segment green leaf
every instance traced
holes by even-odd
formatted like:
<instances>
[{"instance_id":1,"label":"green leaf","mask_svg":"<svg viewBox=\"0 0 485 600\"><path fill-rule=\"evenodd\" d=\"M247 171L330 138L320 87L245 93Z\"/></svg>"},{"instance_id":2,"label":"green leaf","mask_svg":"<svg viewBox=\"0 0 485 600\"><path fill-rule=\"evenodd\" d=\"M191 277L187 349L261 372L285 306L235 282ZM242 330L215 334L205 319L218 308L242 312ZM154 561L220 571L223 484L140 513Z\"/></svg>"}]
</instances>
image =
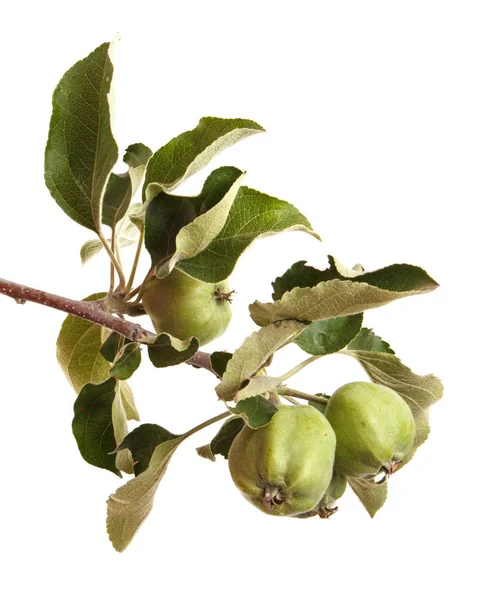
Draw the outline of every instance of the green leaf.
<instances>
[{"instance_id":1,"label":"green leaf","mask_svg":"<svg viewBox=\"0 0 485 600\"><path fill-rule=\"evenodd\" d=\"M378 511L385 503L387 496L387 481L378 484L371 480L367 480L354 478L349 478L348 481L351 487L358 497L371 517L373 518Z\"/></svg>"},{"instance_id":2,"label":"green leaf","mask_svg":"<svg viewBox=\"0 0 485 600\"><path fill-rule=\"evenodd\" d=\"M100 349L109 336L109 332L101 327L69 314L64 321L57 340L57 359L67 379L78 394L86 383L100 383L106 381L110 376L110 363L102 356ZM134 419L139 420L139 415L135 405L133 394L127 382L120 382L120 390L125 411L128 419ZM84 300L93 301L106 297L104 292L90 296Z\"/></svg>"},{"instance_id":3,"label":"green leaf","mask_svg":"<svg viewBox=\"0 0 485 600\"><path fill-rule=\"evenodd\" d=\"M224 280L232 273L237 261L246 248L258 237L272 235L280 232L293 230L306 232L319 239L318 235L314 233L308 220L291 204L255 190L245 187L241 187L232 206L225 224L221 231L205 249L192 258L180 262L179 268L196 278L208 282L216 282Z\"/></svg>"},{"instance_id":4,"label":"green leaf","mask_svg":"<svg viewBox=\"0 0 485 600\"><path fill-rule=\"evenodd\" d=\"M135 534L152 509L155 494L162 479L173 454L185 437L181 436L161 443L155 449L150 460L148 468L139 475L118 489L107 501L108 508L107 527L109 538L116 550L120 552L126 549Z\"/></svg>"},{"instance_id":5,"label":"green leaf","mask_svg":"<svg viewBox=\"0 0 485 600\"><path fill-rule=\"evenodd\" d=\"M343 280L335 279L320 283L313 287L295 288L284 294L282 298L272 303L261 303L257 301L250 305L250 314L257 325L264 326L270 323L288 319L294 319L309 322L337 317L347 316L360 313L366 310L379 307L401 298L430 291L434 288L421 287L416 289L405 291L393 291L379 288L364 282L357 282L355 277L353 280Z\"/></svg>"},{"instance_id":6,"label":"green leaf","mask_svg":"<svg viewBox=\"0 0 485 600\"><path fill-rule=\"evenodd\" d=\"M237 415L226 420L216 435L208 445L197 448L197 453L202 457L214 461L217 454L221 455L226 459L228 459L229 450L237 434L241 431L245 424L244 420Z\"/></svg>"},{"instance_id":7,"label":"green leaf","mask_svg":"<svg viewBox=\"0 0 485 600\"><path fill-rule=\"evenodd\" d=\"M111 59L111 44L104 43L66 72L55 89L52 102L53 106L48 138L45 154L45 182L53 198L69 217L78 223L96 232L101 231L102 199L109 175L117 160L118 149L111 130L111 101L110 94L113 71Z\"/></svg>"},{"instance_id":8,"label":"green leaf","mask_svg":"<svg viewBox=\"0 0 485 600\"><path fill-rule=\"evenodd\" d=\"M118 381L116 388L116 395L113 402L112 409L112 415L113 431L116 445L120 444L128 433L128 429L127 416L124 407L120 385ZM115 459L115 465L119 470L128 474L133 474L134 472L132 456L129 450L124 450L116 454Z\"/></svg>"},{"instance_id":9,"label":"green leaf","mask_svg":"<svg viewBox=\"0 0 485 600\"><path fill-rule=\"evenodd\" d=\"M254 376L270 357L275 352L296 333L306 327L296 321L286 321L282 323L272 324L255 332L245 339L243 343L234 353L232 357L228 362L220 384L216 388L216 392L219 398L228 401L232 401L244 382Z\"/></svg>"},{"instance_id":10,"label":"green leaf","mask_svg":"<svg viewBox=\"0 0 485 600\"><path fill-rule=\"evenodd\" d=\"M247 398L238 402L235 407L228 407L229 411L236 415L240 415L246 424L253 429L258 429L263 427L269 423L274 415L277 411L277 407L263 396L259 395L258 396Z\"/></svg>"},{"instance_id":11,"label":"green leaf","mask_svg":"<svg viewBox=\"0 0 485 600\"><path fill-rule=\"evenodd\" d=\"M142 166L146 167L147 164L153 154L152 150L147 146L142 143L136 143L131 145L127 148L123 157L123 161L130 167L135 168Z\"/></svg>"},{"instance_id":12,"label":"green leaf","mask_svg":"<svg viewBox=\"0 0 485 600\"><path fill-rule=\"evenodd\" d=\"M428 409L443 396L443 386L440 380L433 375L420 376L415 374L406 366L400 360L395 354L389 352L388 344L379 338L379 343L388 349L387 351L381 352L362 350L350 348L341 352L358 360L373 382L384 385L396 391L408 404L413 414L416 425L415 443L412 450L405 458L403 464L409 462L418 447L427 439L429 431Z\"/></svg>"},{"instance_id":13,"label":"green leaf","mask_svg":"<svg viewBox=\"0 0 485 600\"><path fill-rule=\"evenodd\" d=\"M150 149L142 144L135 144L128 147L123 158L124 162L129 165L128 171L119 175L112 173L109 178L106 190L103 198L102 223L112 228L126 215L132 199L142 182L146 171L146 164L152 154Z\"/></svg>"},{"instance_id":14,"label":"green leaf","mask_svg":"<svg viewBox=\"0 0 485 600\"><path fill-rule=\"evenodd\" d=\"M245 173L233 167L221 167L210 174L206 181L200 194L195 197L176 196L161 192L147 205L145 216L145 244L152 260L152 266L158 265L157 276L163 277L169 273L179 261L190 258L203 250L218 234L226 221L230 209Z\"/></svg>"},{"instance_id":15,"label":"green leaf","mask_svg":"<svg viewBox=\"0 0 485 600\"><path fill-rule=\"evenodd\" d=\"M199 346L197 338L191 338L190 340L182 341L166 333L161 333L153 343L147 345L149 357L154 366L159 368L177 365L186 361L197 352Z\"/></svg>"},{"instance_id":16,"label":"green leaf","mask_svg":"<svg viewBox=\"0 0 485 600\"><path fill-rule=\"evenodd\" d=\"M228 361L232 358L233 354L231 353L221 351L217 351L210 354L210 359L212 368L221 379L227 367Z\"/></svg>"},{"instance_id":17,"label":"green leaf","mask_svg":"<svg viewBox=\"0 0 485 600\"><path fill-rule=\"evenodd\" d=\"M273 300L280 300L284 293L292 290L297 287L302 288L313 287L320 283L336 279L365 283L384 290L399 292L426 292L434 290L439 285L420 267L404 264L394 264L375 271L365 272L345 268L329 254L330 267L322 271L306 265L305 261L297 262L272 284L274 289Z\"/></svg>"},{"instance_id":18,"label":"green leaf","mask_svg":"<svg viewBox=\"0 0 485 600\"><path fill-rule=\"evenodd\" d=\"M100 353L100 348L104 340L103 329L99 326L72 315L68 315L62 325L57 341L57 359L67 379L77 394L86 383L99 383L108 379L110 366ZM97 293L84 299L88 301L94 301L105 297L105 293Z\"/></svg>"},{"instance_id":19,"label":"green leaf","mask_svg":"<svg viewBox=\"0 0 485 600\"><path fill-rule=\"evenodd\" d=\"M215 155L242 139L252 134L264 131L262 127L253 121L242 119L224 119L212 117L206 117L201 119L197 127L190 131L185 132L173 139L155 153L148 163L146 177L143 192L144 201L149 201L162 191L169 192L178 186L181 182L206 166Z\"/></svg>"},{"instance_id":20,"label":"green leaf","mask_svg":"<svg viewBox=\"0 0 485 600\"><path fill-rule=\"evenodd\" d=\"M112 331L103 343L100 348L100 353L108 362L113 363L118 353L121 349L128 341L125 337L116 332Z\"/></svg>"},{"instance_id":21,"label":"green leaf","mask_svg":"<svg viewBox=\"0 0 485 600\"><path fill-rule=\"evenodd\" d=\"M152 456L157 446L167 441L176 439L182 437L172 433L160 426L155 424L142 424L127 435L118 446L116 450L117 454L125 450L129 450L133 456L135 475L138 476L148 468Z\"/></svg>"},{"instance_id":22,"label":"green leaf","mask_svg":"<svg viewBox=\"0 0 485 600\"><path fill-rule=\"evenodd\" d=\"M117 239L118 246L121 248L126 248L138 241L140 234L140 221L143 226L143 219L140 215L142 205L139 202L131 205L127 214L121 222L118 228ZM84 243L80 251L81 260L83 265L103 249L103 245L99 239L93 239ZM111 242L110 238L107 242Z\"/></svg>"},{"instance_id":23,"label":"green leaf","mask_svg":"<svg viewBox=\"0 0 485 600\"><path fill-rule=\"evenodd\" d=\"M97 467L106 469L120 476L120 472L116 465L116 457L110 453L116 448L112 416L113 402L116 395L116 381L113 377L100 384L86 384L81 390L74 404L74 418L72 424L72 430L82 456L86 462Z\"/></svg>"},{"instance_id":24,"label":"green leaf","mask_svg":"<svg viewBox=\"0 0 485 600\"><path fill-rule=\"evenodd\" d=\"M374 333L372 329L362 328L359 333L350 343L347 348L350 350L359 350L375 352L381 352L395 354L388 343Z\"/></svg>"},{"instance_id":25,"label":"green leaf","mask_svg":"<svg viewBox=\"0 0 485 600\"><path fill-rule=\"evenodd\" d=\"M109 371L112 377L123 380L129 379L138 368L141 362L141 355L140 344L136 342L131 342L123 346L116 361Z\"/></svg>"},{"instance_id":26,"label":"green leaf","mask_svg":"<svg viewBox=\"0 0 485 600\"><path fill-rule=\"evenodd\" d=\"M295 342L301 349L310 354L315 355L325 355L337 352L346 346L350 341L354 339L361 329L363 318L362 313L346 317L338 317L320 321L315 321L296 338Z\"/></svg>"}]
</instances>

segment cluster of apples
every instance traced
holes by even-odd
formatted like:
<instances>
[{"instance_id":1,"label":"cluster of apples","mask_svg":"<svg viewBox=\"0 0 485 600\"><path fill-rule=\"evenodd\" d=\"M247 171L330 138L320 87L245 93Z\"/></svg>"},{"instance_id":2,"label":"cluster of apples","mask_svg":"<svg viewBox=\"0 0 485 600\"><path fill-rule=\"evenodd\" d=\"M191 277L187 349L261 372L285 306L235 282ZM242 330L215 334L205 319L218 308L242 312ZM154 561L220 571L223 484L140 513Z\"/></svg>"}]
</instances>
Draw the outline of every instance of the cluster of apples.
<instances>
[{"instance_id":1,"label":"cluster of apples","mask_svg":"<svg viewBox=\"0 0 485 600\"><path fill-rule=\"evenodd\" d=\"M276 413L268 425L260 429L243 428L234 440L229 453L229 468L234 482L246 499L265 513L278 516L293 516L304 517L318 515L325 519L335 512L334 502L345 492L348 477L368 479L386 478L413 448L415 429L414 418L408 405L395 391L385 386L368 382L352 382L344 385L334 392L329 401L324 414L312 406L306 405L295 406L279 405Z\"/></svg>"},{"instance_id":2,"label":"cluster of apples","mask_svg":"<svg viewBox=\"0 0 485 600\"><path fill-rule=\"evenodd\" d=\"M335 512L334 504L345 492L348 477L364 479L386 478L414 447L415 423L410 408L400 395L386 386L368 382L354 382L341 386L329 399L324 413L310 405L288 406L278 404L276 413L265 427L255 430L246 425L235 438L230 448L228 460L230 472L234 483L248 501L264 512L271 515L304 517L316 515L326 518ZM202 346L220 336L226 330L231 318L229 282L204 283L176 269L170 275L162 279L153 278L148 284L142 298L144 307L158 333L165 332L184 340L195 335Z\"/></svg>"}]
</instances>

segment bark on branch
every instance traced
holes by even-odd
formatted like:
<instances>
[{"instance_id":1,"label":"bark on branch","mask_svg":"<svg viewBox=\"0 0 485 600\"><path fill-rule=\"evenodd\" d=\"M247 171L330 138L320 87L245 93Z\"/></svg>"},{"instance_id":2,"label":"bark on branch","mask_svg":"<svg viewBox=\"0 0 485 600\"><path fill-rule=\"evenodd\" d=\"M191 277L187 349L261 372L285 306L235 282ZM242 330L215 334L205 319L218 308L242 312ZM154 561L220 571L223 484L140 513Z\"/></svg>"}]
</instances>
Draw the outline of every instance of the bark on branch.
<instances>
[{"instance_id":1,"label":"bark on branch","mask_svg":"<svg viewBox=\"0 0 485 600\"><path fill-rule=\"evenodd\" d=\"M17 303L22 304L32 302L53 308L99 325L116 332L132 341L145 342L156 337L156 334L145 329L138 324L118 317L105 310L102 300L92 301L82 301L74 300L0 278L0 294L13 298ZM199 351L185 362L192 366L207 369L214 373L212 369L209 354Z\"/></svg>"}]
</instances>

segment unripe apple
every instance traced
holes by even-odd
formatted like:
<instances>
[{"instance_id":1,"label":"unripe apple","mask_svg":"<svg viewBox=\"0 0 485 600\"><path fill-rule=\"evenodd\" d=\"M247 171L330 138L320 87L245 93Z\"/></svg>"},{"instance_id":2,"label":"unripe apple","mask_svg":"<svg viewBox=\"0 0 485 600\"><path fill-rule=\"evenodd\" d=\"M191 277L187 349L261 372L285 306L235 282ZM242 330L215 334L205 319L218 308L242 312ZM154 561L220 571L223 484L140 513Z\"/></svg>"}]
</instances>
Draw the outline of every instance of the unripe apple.
<instances>
[{"instance_id":1,"label":"unripe apple","mask_svg":"<svg viewBox=\"0 0 485 600\"><path fill-rule=\"evenodd\" d=\"M346 476L355 477L374 477L381 472L389 474L393 472L394 465L400 462L411 449L414 441L415 429L414 418L408 405L398 393L385 386L368 382L355 382L344 385L334 392L328 403L325 415L335 431L337 442L335 462L335 469Z\"/></svg>"},{"instance_id":2,"label":"unripe apple","mask_svg":"<svg viewBox=\"0 0 485 600\"><path fill-rule=\"evenodd\" d=\"M142 296L142 301L144 309L151 319L157 333L168 333L180 339L185 340L194 336L198 339L200 345L204 345L220 336L228 327L231 317L230 297L231 293L227 280L219 283L206 283L192 277L175 268L169 275L162 279L154 277L147 285Z\"/></svg>"},{"instance_id":3,"label":"unripe apple","mask_svg":"<svg viewBox=\"0 0 485 600\"><path fill-rule=\"evenodd\" d=\"M291 406L279 405L278 410L267 426L254 430L246 425L236 437L231 446L228 459L231 475L235 484L248 501L267 514L278 516L291 516L311 510L318 504L330 483L332 476L336 441L334 433L329 423L320 411L311 406Z\"/></svg>"},{"instance_id":4,"label":"unripe apple","mask_svg":"<svg viewBox=\"0 0 485 600\"><path fill-rule=\"evenodd\" d=\"M344 474L339 473L334 470L332 479L323 497L315 508L308 512L300 514L295 516L299 518L306 518L316 516L326 519L333 515L338 509L338 507L334 506L336 501L343 496L347 485L347 478Z\"/></svg>"}]
</instances>

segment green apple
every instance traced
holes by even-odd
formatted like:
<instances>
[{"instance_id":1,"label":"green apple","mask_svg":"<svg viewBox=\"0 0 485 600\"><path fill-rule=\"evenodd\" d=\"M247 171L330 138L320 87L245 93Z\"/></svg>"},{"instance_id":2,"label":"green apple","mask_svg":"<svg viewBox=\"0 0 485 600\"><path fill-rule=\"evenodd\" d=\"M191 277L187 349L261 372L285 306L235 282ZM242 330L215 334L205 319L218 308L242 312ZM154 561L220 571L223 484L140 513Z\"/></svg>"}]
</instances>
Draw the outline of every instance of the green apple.
<instances>
[{"instance_id":1,"label":"green apple","mask_svg":"<svg viewBox=\"0 0 485 600\"><path fill-rule=\"evenodd\" d=\"M333 515L339 509L334 505L337 500L342 497L346 489L347 483L347 478L344 474L339 473L334 470L332 479L323 497L315 508L308 512L300 514L295 516L299 518L306 518L316 516L326 519Z\"/></svg>"},{"instance_id":2,"label":"green apple","mask_svg":"<svg viewBox=\"0 0 485 600\"><path fill-rule=\"evenodd\" d=\"M412 448L414 442L415 426L413 415L408 405L398 393L385 386L368 382L354 382L341 386L331 397L326 408L325 415L335 431L337 441L335 467L338 472L350 477L375 477L379 472L392 473L396 464L400 462Z\"/></svg>"},{"instance_id":3,"label":"green apple","mask_svg":"<svg viewBox=\"0 0 485 600\"><path fill-rule=\"evenodd\" d=\"M204 345L220 336L227 328L231 319L230 297L231 293L227 281L216 283L205 283L190 276L175 268L169 275L162 279L154 277L147 285L142 296L142 301L145 312L149 315L157 333L168 333L182 340L194 337L198 339L200 345Z\"/></svg>"},{"instance_id":4,"label":"green apple","mask_svg":"<svg viewBox=\"0 0 485 600\"><path fill-rule=\"evenodd\" d=\"M228 457L230 472L234 483L248 501L267 514L278 516L291 516L308 511L316 506L324 494L331 480L332 476L336 442L334 433L329 423L320 411L311 406L291 406L279 405L278 410L269 423L263 428L255 429L245 426L236 437L231 446Z\"/></svg>"}]
</instances>

